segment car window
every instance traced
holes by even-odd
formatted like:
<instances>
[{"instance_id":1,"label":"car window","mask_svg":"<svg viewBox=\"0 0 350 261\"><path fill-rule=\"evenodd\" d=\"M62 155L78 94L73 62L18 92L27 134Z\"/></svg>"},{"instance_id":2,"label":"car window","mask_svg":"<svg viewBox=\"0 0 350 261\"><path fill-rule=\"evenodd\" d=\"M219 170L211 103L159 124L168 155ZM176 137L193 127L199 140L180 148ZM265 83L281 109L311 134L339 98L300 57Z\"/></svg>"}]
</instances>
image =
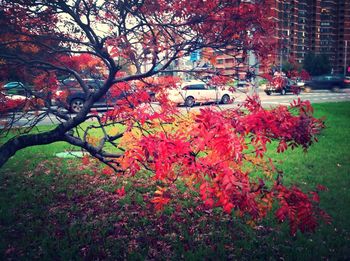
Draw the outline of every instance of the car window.
<instances>
[{"instance_id":1,"label":"car window","mask_svg":"<svg viewBox=\"0 0 350 261\"><path fill-rule=\"evenodd\" d=\"M27 90L25 89L23 84L20 82L9 82L3 86L4 90L4 94L5 93L8 95L25 95L27 94Z\"/></svg>"},{"instance_id":2,"label":"car window","mask_svg":"<svg viewBox=\"0 0 350 261\"><path fill-rule=\"evenodd\" d=\"M11 82L6 84L5 83L4 88L8 89L13 88L22 88L23 86L23 84L19 82Z\"/></svg>"},{"instance_id":3,"label":"car window","mask_svg":"<svg viewBox=\"0 0 350 261\"><path fill-rule=\"evenodd\" d=\"M64 79L66 80L61 81L62 84L66 86L71 86L77 83L75 80L69 79Z\"/></svg>"},{"instance_id":4,"label":"car window","mask_svg":"<svg viewBox=\"0 0 350 261\"><path fill-rule=\"evenodd\" d=\"M83 79L83 80L88 87L92 89L96 89L102 86L103 85L103 81L99 80L91 79L86 79L88 80ZM78 83L75 79L66 79L62 81L62 83L64 86L80 88L80 87Z\"/></svg>"},{"instance_id":5,"label":"car window","mask_svg":"<svg viewBox=\"0 0 350 261\"><path fill-rule=\"evenodd\" d=\"M186 90L202 90L206 89L204 84L188 84L190 85L186 85L181 89Z\"/></svg>"},{"instance_id":6,"label":"car window","mask_svg":"<svg viewBox=\"0 0 350 261\"><path fill-rule=\"evenodd\" d=\"M93 89L97 89L101 87L103 85L103 81L97 80L89 80L85 83L87 84L89 88Z\"/></svg>"},{"instance_id":7,"label":"car window","mask_svg":"<svg viewBox=\"0 0 350 261\"><path fill-rule=\"evenodd\" d=\"M190 85L189 84L188 89L193 90L202 90L206 89L204 84L192 84L194 85Z\"/></svg>"}]
</instances>

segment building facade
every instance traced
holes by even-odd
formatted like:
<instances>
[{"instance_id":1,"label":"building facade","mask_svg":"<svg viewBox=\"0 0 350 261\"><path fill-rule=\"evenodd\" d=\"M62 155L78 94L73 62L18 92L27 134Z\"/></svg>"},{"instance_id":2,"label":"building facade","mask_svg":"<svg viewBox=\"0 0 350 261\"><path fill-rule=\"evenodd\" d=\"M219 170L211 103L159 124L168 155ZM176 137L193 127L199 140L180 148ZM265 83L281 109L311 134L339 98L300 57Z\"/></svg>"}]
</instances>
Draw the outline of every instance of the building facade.
<instances>
[{"instance_id":1,"label":"building facade","mask_svg":"<svg viewBox=\"0 0 350 261\"><path fill-rule=\"evenodd\" d=\"M271 62L281 69L282 62L286 61L292 57L299 65L303 63L307 53L324 54L330 59L333 73L345 73L350 63L350 53L348 49L350 45L350 0L266 0L271 7L271 17L275 22L276 28L274 37L278 43L278 47L275 53L271 55Z\"/></svg>"}]
</instances>

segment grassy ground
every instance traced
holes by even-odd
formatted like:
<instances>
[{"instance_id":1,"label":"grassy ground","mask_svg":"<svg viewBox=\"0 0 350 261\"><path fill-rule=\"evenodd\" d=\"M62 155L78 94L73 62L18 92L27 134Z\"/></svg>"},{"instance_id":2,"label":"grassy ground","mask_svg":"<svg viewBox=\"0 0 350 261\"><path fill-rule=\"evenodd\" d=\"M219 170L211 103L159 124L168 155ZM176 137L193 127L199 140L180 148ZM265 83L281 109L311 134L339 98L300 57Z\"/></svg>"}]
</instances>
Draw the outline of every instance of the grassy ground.
<instances>
[{"instance_id":1,"label":"grassy ground","mask_svg":"<svg viewBox=\"0 0 350 261\"><path fill-rule=\"evenodd\" d=\"M82 166L79 159L55 159L55 153L70 149L68 145L61 143L30 148L19 152L0 170L0 259L39 259L43 260L108 259L112 260L127 259L199 259L217 260L222 259L273 260L277 259L294 260L345 260L350 258L350 128L350 103L335 103L331 104L315 104L316 116L326 116L327 127L309 152L305 154L301 150L289 151L283 154L271 153L285 173L286 182L299 185L306 190L312 190L318 183L327 186L329 190L321 194L321 205L333 218L332 225L321 225L315 234L299 235L291 239L287 226L276 224L272 218L266 220L256 228L252 228L240 220L222 213L216 209L208 211L179 185L174 190L178 198L161 213L156 213L149 200L156 184L148 179L146 173L133 180L127 180L121 177L91 174L102 167L98 163L92 163L90 167ZM115 191L124 185L126 189L126 197L120 197Z\"/></svg>"}]
</instances>

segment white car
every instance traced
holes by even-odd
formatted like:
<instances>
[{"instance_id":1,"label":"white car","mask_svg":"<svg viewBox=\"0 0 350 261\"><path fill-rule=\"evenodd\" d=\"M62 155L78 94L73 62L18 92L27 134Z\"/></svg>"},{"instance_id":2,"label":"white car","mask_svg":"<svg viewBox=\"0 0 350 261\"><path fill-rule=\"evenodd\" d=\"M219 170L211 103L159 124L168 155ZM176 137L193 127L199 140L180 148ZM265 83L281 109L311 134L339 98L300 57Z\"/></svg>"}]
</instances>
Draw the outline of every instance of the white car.
<instances>
[{"instance_id":1,"label":"white car","mask_svg":"<svg viewBox=\"0 0 350 261\"><path fill-rule=\"evenodd\" d=\"M217 88L213 86L207 85L206 83L199 81L193 81L189 82L185 82L177 89L173 89L168 91L168 99L173 102L179 104L183 104L191 108L195 103L214 102L226 104L234 100L233 96L234 92L229 90L229 87L221 88L222 87Z\"/></svg>"}]
</instances>

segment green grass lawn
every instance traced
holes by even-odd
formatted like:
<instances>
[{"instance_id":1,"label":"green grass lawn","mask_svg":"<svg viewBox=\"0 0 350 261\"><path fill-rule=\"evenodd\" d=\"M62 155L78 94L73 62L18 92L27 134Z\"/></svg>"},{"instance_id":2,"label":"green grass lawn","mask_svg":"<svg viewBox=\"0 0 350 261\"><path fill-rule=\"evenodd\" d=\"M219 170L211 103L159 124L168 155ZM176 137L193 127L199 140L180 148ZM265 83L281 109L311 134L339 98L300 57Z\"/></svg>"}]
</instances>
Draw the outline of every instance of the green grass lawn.
<instances>
[{"instance_id":1,"label":"green grass lawn","mask_svg":"<svg viewBox=\"0 0 350 261\"><path fill-rule=\"evenodd\" d=\"M93 175L102 168L97 162L85 168L78 159L57 159L54 154L74 148L64 143L33 147L18 152L0 171L0 260L37 259L43 260L102 259L116 260L123 259L157 259L224 260L228 259L267 260L283 259L288 260L350 260L350 103L314 104L317 117L326 116L326 128L319 137L319 142L313 145L307 154L299 149L279 154L272 152L277 144L271 144L270 156L276 159L278 167L284 170L285 181L289 184L296 184L306 190L313 190L317 184L325 185L329 190L321 194L321 207L333 217L332 225L321 224L314 234L299 234L295 237L290 237L288 227L284 224L277 224L272 217L264 221L255 228L248 226L241 220L222 213L218 208L210 211L202 209L200 203L179 185L174 191L177 200L171 204L161 213L156 213L149 201L156 183L147 179L147 172L131 180L119 176ZM119 197L114 191L124 185L127 193L125 197Z\"/></svg>"}]
</instances>

